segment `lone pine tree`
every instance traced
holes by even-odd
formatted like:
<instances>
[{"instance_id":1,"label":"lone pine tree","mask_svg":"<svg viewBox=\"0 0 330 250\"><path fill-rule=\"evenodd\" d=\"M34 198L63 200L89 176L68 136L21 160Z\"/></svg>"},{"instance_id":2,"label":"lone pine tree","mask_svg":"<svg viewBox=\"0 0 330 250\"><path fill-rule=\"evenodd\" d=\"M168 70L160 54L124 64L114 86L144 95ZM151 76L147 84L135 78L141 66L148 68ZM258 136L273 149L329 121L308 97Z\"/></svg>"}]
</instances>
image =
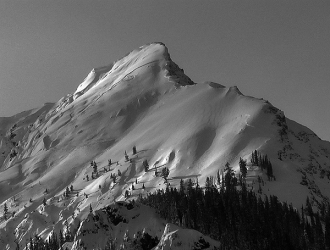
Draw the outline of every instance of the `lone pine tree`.
<instances>
[{"instance_id":1,"label":"lone pine tree","mask_svg":"<svg viewBox=\"0 0 330 250\"><path fill-rule=\"evenodd\" d=\"M7 220L7 216L8 210L7 203L5 203L4 206L4 219Z\"/></svg>"}]
</instances>

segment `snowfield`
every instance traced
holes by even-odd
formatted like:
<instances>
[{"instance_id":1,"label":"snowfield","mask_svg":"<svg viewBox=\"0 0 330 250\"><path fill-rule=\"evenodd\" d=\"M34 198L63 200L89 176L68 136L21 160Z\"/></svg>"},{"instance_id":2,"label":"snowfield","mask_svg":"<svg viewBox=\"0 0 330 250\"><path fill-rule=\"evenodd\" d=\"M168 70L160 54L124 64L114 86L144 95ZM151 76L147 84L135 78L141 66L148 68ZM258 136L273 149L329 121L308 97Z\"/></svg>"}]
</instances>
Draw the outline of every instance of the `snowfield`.
<instances>
[{"instance_id":1,"label":"snowfield","mask_svg":"<svg viewBox=\"0 0 330 250\"><path fill-rule=\"evenodd\" d=\"M104 247L110 235L117 240L118 245L125 244L139 232L146 232L153 237L157 236L160 241L155 249L192 249L192 244L207 241L212 249L220 244L196 231L168 224L146 206L136 204L130 211L122 201L135 199L139 196L167 187L163 178L154 175L166 166L170 171L168 179L171 186L178 186L181 179L190 179L204 186L206 177L213 176L229 162L238 175L240 157L248 161L248 183L251 188L257 189L255 182L258 176L264 180L263 193L276 195L299 209L308 195L316 208L321 201L330 201L330 143L319 138L309 129L285 117L284 113L265 100L245 96L235 87L227 87L217 83L209 82L195 84L170 58L167 48L161 43L152 43L133 51L123 58L107 66L93 69L73 94L68 94L56 103L47 103L43 107L0 119L0 215L4 210L4 203L8 206L8 219L0 218L0 249L15 249L17 240L23 249L29 237L37 234L46 239L53 231L70 229L75 235L74 243L66 245L76 250L82 244L90 250ZM267 176L257 167L250 164L251 153L255 150L267 155L272 163L276 181L268 181ZM123 218L116 226L109 220L105 207L112 205ZM146 173L142 162L148 160L149 169ZM90 207L98 217L99 221L94 221ZM97 173L91 165L92 160L97 164ZM137 153L133 155L132 147L137 147ZM130 197L125 197L126 190Z\"/></svg>"}]
</instances>

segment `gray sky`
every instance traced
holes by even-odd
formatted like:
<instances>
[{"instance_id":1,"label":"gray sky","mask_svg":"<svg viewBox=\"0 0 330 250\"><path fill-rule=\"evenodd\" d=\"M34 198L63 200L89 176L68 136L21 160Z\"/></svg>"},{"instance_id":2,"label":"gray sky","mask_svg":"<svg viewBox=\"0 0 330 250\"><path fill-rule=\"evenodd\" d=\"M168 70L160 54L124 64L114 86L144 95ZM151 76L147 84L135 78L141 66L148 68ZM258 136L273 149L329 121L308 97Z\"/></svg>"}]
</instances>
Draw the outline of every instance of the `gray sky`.
<instances>
[{"instance_id":1,"label":"gray sky","mask_svg":"<svg viewBox=\"0 0 330 250\"><path fill-rule=\"evenodd\" d=\"M0 0L0 116L10 116L19 112L39 106L46 102L55 102L68 93L73 92L93 67L104 66L122 57L132 50L144 44L156 41L164 42L167 46L172 58L194 82L214 81L227 86L235 85L246 95L267 99L275 106L284 111L286 116L310 128L323 139L330 140L330 1L291 1L285 0L253 1L219 1L152 1L68 0L64 1Z\"/></svg>"}]
</instances>

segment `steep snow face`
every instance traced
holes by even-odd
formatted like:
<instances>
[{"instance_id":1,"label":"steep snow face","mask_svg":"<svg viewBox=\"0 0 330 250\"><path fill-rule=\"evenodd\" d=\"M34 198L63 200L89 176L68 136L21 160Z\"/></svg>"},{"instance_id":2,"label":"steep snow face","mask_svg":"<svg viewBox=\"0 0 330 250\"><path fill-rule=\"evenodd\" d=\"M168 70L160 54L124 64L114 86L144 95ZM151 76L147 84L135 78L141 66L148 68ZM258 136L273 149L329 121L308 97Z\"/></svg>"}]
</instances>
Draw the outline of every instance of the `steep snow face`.
<instances>
[{"instance_id":1,"label":"steep snow face","mask_svg":"<svg viewBox=\"0 0 330 250\"><path fill-rule=\"evenodd\" d=\"M25 111L11 117L0 117L0 153L1 151L0 159L0 169L4 167L9 165L9 162L13 163L11 160L15 158L10 156L15 152L16 153L21 151L24 146L21 143L25 135L41 122L49 110L53 107L54 103L46 103L42 108Z\"/></svg>"},{"instance_id":2,"label":"steep snow face","mask_svg":"<svg viewBox=\"0 0 330 250\"><path fill-rule=\"evenodd\" d=\"M97 212L113 202L136 198L165 186L163 178L156 173L166 166L170 171L168 182L173 186L179 185L180 179L192 179L203 185L207 176L214 176L228 161L235 171L239 172L238 162L240 157L248 160L248 183L250 188L259 188L255 180L259 176L264 180L263 193L274 194L298 207L305 203L306 197L310 196L315 205L330 198L330 143L321 140L309 129L286 118L282 112L266 101L245 96L235 87L228 87L212 82L194 84L170 58L166 47L159 42L141 47L109 66L96 69L84 80L75 93L69 94L54 104L48 104L40 109L24 112L13 117L0 119L1 141L0 212L6 202L9 209L7 221L0 219L0 249L15 248L14 239L19 240L23 246L30 235L39 234L45 238L54 230L58 233L68 222L73 232L78 232L79 223L88 219L90 206ZM250 165L250 155L255 150L268 155L272 163L276 181L269 181L258 167ZM172 244L173 238L169 233L163 240L165 245ZM78 233L75 244L89 236ZM143 163L147 159L150 170L145 171ZM132 147L137 147L137 153L133 154ZM97 168L91 166L91 161L96 162ZM124 154L126 150L128 160Z\"/></svg>"}]
</instances>

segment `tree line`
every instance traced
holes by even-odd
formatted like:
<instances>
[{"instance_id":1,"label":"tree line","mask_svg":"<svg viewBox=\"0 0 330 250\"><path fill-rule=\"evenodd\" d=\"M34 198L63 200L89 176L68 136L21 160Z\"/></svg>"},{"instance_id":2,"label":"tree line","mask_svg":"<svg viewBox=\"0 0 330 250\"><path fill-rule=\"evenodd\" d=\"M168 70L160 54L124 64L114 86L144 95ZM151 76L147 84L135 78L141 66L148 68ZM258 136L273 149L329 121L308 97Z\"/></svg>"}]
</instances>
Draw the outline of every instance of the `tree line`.
<instances>
[{"instance_id":1,"label":"tree line","mask_svg":"<svg viewBox=\"0 0 330 250\"><path fill-rule=\"evenodd\" d=\"M155 208L158 214L168 221L183 227L197 230L221 242L221 249L296 249L330 249L330 215L328 206L324 215L313 212L310 203L299 212L290 204L281 201L275 196L263 196L247 189L244 181L240 183L240 189L237 185L237 180L228 163L226 167L226 173L222 178L222 184L218 189L210 182L210 178L206 178L205 189L201 188L198 184L194 185L190 178L186 183L181 180L179 189L169 187L164 190L159 190L145 197L139 196L139 202Z\"/></svg>"}]
</instances>

